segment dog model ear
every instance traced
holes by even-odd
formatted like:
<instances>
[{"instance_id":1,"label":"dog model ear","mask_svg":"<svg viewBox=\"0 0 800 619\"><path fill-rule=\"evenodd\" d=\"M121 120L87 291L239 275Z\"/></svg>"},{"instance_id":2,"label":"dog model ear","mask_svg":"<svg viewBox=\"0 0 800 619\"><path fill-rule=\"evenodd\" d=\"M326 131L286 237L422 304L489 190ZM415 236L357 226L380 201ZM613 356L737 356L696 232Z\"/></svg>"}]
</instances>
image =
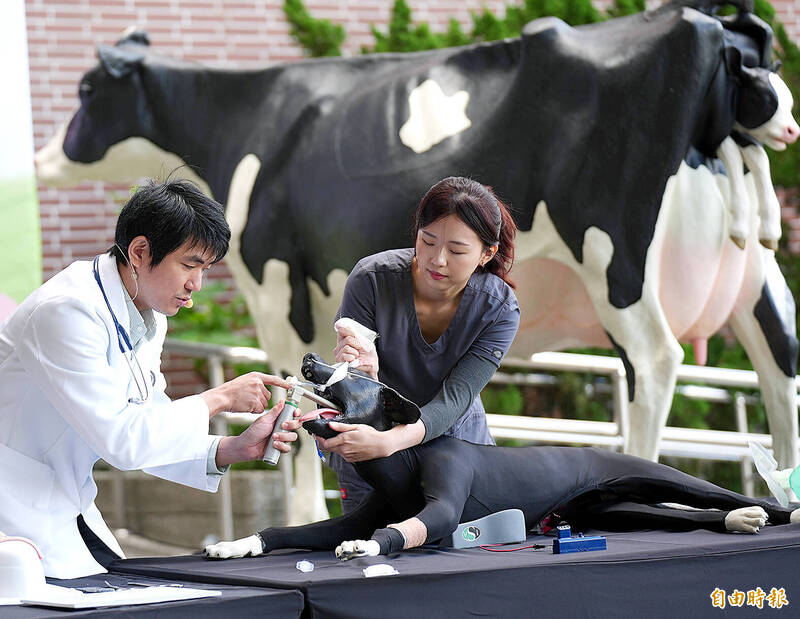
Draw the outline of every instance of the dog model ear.
<instances>
[{"instance_id":1,"label":"dog model ear","mask_svg":"<svg viewBox=\"0 0 800 619\"><path fill-rule=\"evenodd\" d=\"M145 53L139 49L125 48L100 44L98 47L98 58L106 70L113 78L118 79L133 72L141 65L145 57Z\"/></svg>"},{"instance_id":2,"label":"dog model ear","mask_svg":"<svg viewBox=\"0 0 800 619\"><path fill-rule=\"evenodd\" d=\"M416 422L420 417L421 413L419 407L413 402L409 400L393 389L384 385L381 389L381 397L384 409L385 417L396 423L403 424L410 424Z\"/></svg>"}]
</instances>

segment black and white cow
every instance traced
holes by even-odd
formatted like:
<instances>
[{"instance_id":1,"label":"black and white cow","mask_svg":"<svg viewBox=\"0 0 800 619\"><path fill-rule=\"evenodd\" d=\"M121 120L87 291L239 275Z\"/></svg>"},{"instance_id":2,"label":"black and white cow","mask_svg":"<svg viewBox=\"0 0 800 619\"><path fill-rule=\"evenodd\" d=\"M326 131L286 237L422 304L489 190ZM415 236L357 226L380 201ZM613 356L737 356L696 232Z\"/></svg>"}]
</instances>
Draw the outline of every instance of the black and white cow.
<instances>
[{"instance_id":1,"label":"black and white cow","mask_svg":"<svg viewBox=\"0 0 800 619\"><path fill-rule=\"evenodd\" d=\"M731 243L730 185L714 155L735 126L782 144L792 141L776 123L790 103L774 92L780 78L766 70L771 41L769 27L745 10L725 21L678 2L646 13L575 28L551 17L528 23L521 38L426 52L312 60L255 71L215 70L157 54L140 32L98 49L100 63L80 81L80 108L51 143L36 154L39 178L49 184L72 184L81 179L125 180L164 170L163 157L192 164L215 197L226 205L233 236L229 263L257 321L260 339L279 368L294 369L307 349L326 350L334 343L331 323L347 272L360 257L388 248L409 246L410 216L416 201L435 180L457 173L494 186L512 206L519 230L515 275L523 318L514 350L526 353L588 345L615 346L626 366L631 403L627 452L655 459L682 354L678 341L692 341L701 357L705 340L729 319L759 373L777 457L783 467L797 464L797 417L794 382L797 342L794 333L794 304L772 254L757 242L758 212L746 210L748 242L743 251ZM758 202L748 173L743 189Z\"/></svg>"}]
</instances>

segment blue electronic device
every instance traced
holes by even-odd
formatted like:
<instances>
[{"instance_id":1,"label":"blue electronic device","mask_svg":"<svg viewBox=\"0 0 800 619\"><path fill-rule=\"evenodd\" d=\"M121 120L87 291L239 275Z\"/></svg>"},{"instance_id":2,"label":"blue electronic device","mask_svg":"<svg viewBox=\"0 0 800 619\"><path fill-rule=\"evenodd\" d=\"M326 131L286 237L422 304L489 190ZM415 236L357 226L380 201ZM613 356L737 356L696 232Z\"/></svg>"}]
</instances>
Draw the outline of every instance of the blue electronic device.
<instances>
[{"instance_id":1,"label":"blue electronic device","mask_svg":"<svg viewBox=\"0 0 800 619\"><path fill-rule=\"evenodd\" d=\"M575 537L571 537L571 529L569 525L559 525L557 528L557 537L553 542L553 554L562 554L600 550L606 550L606 538L602 536L583 536L583 534L579 534Z\"/></svg>"}]
</instances>

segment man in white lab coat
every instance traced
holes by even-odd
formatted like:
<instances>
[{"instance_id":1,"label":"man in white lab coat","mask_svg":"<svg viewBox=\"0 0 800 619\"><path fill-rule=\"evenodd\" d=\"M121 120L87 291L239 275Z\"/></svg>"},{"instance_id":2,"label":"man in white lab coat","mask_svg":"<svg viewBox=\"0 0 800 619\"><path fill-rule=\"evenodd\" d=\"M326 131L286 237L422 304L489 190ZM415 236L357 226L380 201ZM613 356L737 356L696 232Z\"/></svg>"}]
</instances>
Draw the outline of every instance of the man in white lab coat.
<instances>
[{"instance_id":1,"label":"man in white lab coat","mask_svg":"<svg viewBox=\"0 0 800 619\"><path fill-rule=\"evenodd\" d=\"M252 372L201 394L172 401L164 394L166 383L159 367L167 316L176 314L201 287L203 273L226 254L230 236L222 207L187 181L149 182L140 187L121 211L112 249L93 260L75 262L37 289L0 326L0 531L32 539L42 551L46 575L58 578L73 578L105 571L103 564L123 553L94 503L97 491L91 467L100 457L121 470L138 469L192 487L215 492L229 463L262 458L282 403L263 415L238 437L209 436L209 419L221 411L265 412L270 395L265 384L289 386L277 377ZM276 447L286 453L300 423L291 419L272 439Z\"/></svg>"}]
</instances>

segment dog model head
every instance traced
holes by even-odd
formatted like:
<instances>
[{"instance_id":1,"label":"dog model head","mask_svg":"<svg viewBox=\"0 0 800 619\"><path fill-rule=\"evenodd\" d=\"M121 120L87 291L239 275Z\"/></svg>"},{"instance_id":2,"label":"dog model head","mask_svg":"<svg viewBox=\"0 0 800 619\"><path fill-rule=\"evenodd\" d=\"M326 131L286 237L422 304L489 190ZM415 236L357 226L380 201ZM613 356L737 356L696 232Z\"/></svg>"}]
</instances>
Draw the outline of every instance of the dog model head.
<instances>
[{"instance_id":1,"label":"dog model head","mask_svg":"<svg viewBox=\"0 0 800 619\"><path fill-rule=\"evenodd\" d=\"M395 424L408 424L416 422L420 416L420 408L393 389L371 378L360 370L349 370L346 377L327 388L320 394L341 408L342 412L337 414L332 410L323 411L318 418L303 422L303 427L311 434L326 438L331 438L339 433L329 428L329 422L333 421L351 424L367 424L380 431L388 430ZM319 384L325 384L335 369L314 353L309 353L304 356L301 373L306 380Z\"/></svg>"}]
</instances>

